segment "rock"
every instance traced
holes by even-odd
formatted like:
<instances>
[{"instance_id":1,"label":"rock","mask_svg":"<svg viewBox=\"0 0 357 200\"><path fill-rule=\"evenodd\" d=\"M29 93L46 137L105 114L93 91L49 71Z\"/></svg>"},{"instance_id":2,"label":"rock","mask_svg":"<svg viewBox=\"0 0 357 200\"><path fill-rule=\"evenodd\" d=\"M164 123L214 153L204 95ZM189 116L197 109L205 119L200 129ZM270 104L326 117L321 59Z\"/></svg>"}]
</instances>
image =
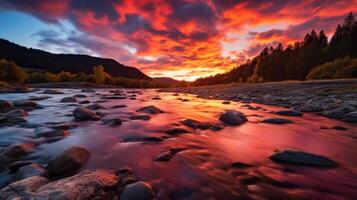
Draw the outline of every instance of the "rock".
<instances>
[{"instance_id":1,"label":"rock","mask_svg":"<svg viewBox=\"0 0 357 200\"><path fill-rule=\"evenodd\" d=\"M14 105L10 102L4 100L0 100L0 113L5 112L6 112L14 107Z\"/></svg>"},{"instance_id":2,"label":"rock","mask_svg":"<svg viewBox=\"0 0 357 200\"><path fill-rule=\"evenodd\" d=\"M15 172L20 168L27 165L33 164L33 162L31 161L25 160L21 160L23 161L17 161L12 163L7 166L7 167L11 173L14 173Z\"/></svg>"},{"instance_id":3,"label":"rock","mask_svg":"<svg viewBox=\"0 0 357 200\"><path fill-rule=\"evenodd\" d=\"M344 118L345 115L351 112L353 112L357 110L354 107L350 106L341 106L341 107L330 110L329 110L322 112L322 115L326 117L337 119L341 119Z\"/></svg>"},{"instance_id":4,"label":"rock","mask_svg":"<svg viewBox=\"0 0 357 200\"><path fill-rule=\"evenodd\" d=\"M86 98L87 96L83 94L77 94L72 97L76 98Z\"/></svg>"},{"instance_id":5,"label":"rock","mask_svg":"<svg viewBox=\"0 0 357 200\"><path fill-rule=\"evenodd\" d=\"M121 174L125 174L132 173L132 171L133 173L132 168L128 167L123 167L117 170L117 172Z\"/></svg>"},{"instance_id":6,"label":"rock","mask_svg":"<svg viewBox=\"0 0 357 200\"><path fill-rule=\"evenodd\" d=\"M150 106L144 107L137 110L137 112L141 112L149 114L157 114L165 112L156 107L152 105Z\"/></svg>"},{"instance_id":7,"label":"rock","mask_svg":"<svg viewBox=\"0 0 357 200\"><path fill-rule=\"evenodd\" d=\"M234 168L244 169L250 167L252 167L252 165L240 162L234 162L230 164L232 165L231 166Z\"/></svg>"},{"instance_id":8,"label":"rock","mask_svg":"<svg viewBox=\"0 0 357 200\"><path fill-rule=\"evenodd\" d=\"M42 200L53 199L64 200L81 199L85 200L96 199L116 199L117 193L116 191L117 189L119 179L117 175L113 171L105 170L89 170L80 173L74 176L58 180L47 184L39 188L35 193L35 199Z\"/></svg>"},{"instance_id":9,"label":"rock","mask_svg":"<svg viewBox=\"0 0 357 200\"><path fill-rule=\"evenodd\" d=\"M113 118L111 119L104 119L103 122L105 125L116 126L118 126L122 124L122 120L119 118Z\"/></svg>"},{"instance_id":10,"label":"rock","mask_svg":"<svg viewBox=\"0 0 357 200\"><path fill-rule=\"evenodd\" d=\"M103 109L105 108L101 105L97 103L95 103L93 104L86 107L86 108L92 110L96 110Z\"/></svg>"},{"instance_id":11,"label":"rock","mask_svg":"<svg viewBox=\"0 0 357 200\"><path fill-rule=\"evenodd\" d=\"M141 181L131 184L127 185L124 189L120 197L120 200L152 200L154 197L154 193L151 186L147 183Z\"/></svg>"},{"instance_id":12,"label":"rock","mask_svg":"<svg viewBox=\"0 0 357 200\"><path fill-rule=\"evenodd\" d=\"M230 111L227 111L220 116L219 120L225 123L225 124L234 125L240 125L247 121L247 120L246 116L242 113L238 111L232 110L228 110Z\"/></svg>"},{"instance_id":13,"label":"rock","mask_svg":"<svg viewBox=\"0 0 357 200\"><path fill-rule=\"evenodd\" d=\"M94 115L95 117L95 113L91 111L88 109L81 107L76 108L73 112L74 118L77 120L88 120L92 118Z\"/></svg>"},{"instance_id":14,"label":"rock","mask_svg":"<svg viewBox=\"0 0 357 200\"><path fill-rule=\"evenodd\" d=\"M240 182L241 182L245 185L250 185L254 184L261 179L258 178L260 177L249 175L242 175L244 176L239 176L238 178Z\"/></svg>"},{"instance_id":15,"label":"rock","mask_svg":"<svg viewBox=\"0 0 357 200\"><path fill-rule=\"evenodd\" d=\"M14 118L15 117L27 117L28 115L28 113L22 109L14 109L10 111L6 113L5 112L6 116Z\"/></svg>"},{"instance_id":16,"label":"rock","mask_svg":"<svg viewBox=\"0 0 357 200\"><path fill-rule=\"evenodd\" d=\"M47 166L47 170L53 175L55 176L69 174L76 171L77 170L89 159L91 153L86 149L82 147L77 146L73 146L58 155L53 157L49 162Z\"/></svg>"},{"instance_id":17,"label":"rock","mask_svg":"<svg viewBox=\"0 0 357 200\"><path fill-rule=\"evenodd\" d=\"M265 119L260 122L262 123L277 124L285 124L292 123L294 122L288 119L282 118L267 118L269 119Z\"/></svg>"},{"instance_id":18,"label":"rock","mask_svg":"<svg viewBox=\"0 0 357 200\"><path fill-rule=\"evenodd\" d=\"M13 100L13 105L16 107L30 107L35 108L39 105L36 102L28 100L15 100L14 102Z\"/></svg>"},{"instance_id":19,"label":"rock","mask_svg":"<svg viewBox=\"0 0 357 200\"><path fill-rule=\"evenodd\" d=\"M184 125L194 129L199 129L203 130L210 129L212 125L207 123L201 122L191 119L187 119L181 122Z\"/></svg>"},{"instance_id":20,"label":"rock","mask_svg":"<svg viewBox=\"0 0 357 200\"><path fill-rule=\"evenodd\" d=\"M288 150L281 150L283 151L278 151L269 157L271 159L278 162L282 162L293 163L298 164L315 166L326 167L336 167L338 164L334 161L322 156L303 152L302 151Z\"/></svg>"},{"instance_id":21,"label":"rock","mask_svg":"<svg viewBox=\"0 0 357 200\"><path fill-rule=\"evenodd\" d=\"M305 104L305 105L301 107L300 111L305 112L320 112L324 109L320 106L311 104Z\"/></svg>"},{"instance_id":22,"label":"rock","mask_svg":"<svg viewBox=\"0 0 357 200\"><path fill-rule=\"evenodd\" d=\"M49 126L49 128L55 129L58 130L68 130L73 129L78 127L78 125L76 124L69 123L66 123L62 124L58 124Z\"/></svg>"},{"instance_id":23,"label":"rock","mask_svg":"<svg viewBox=\"0 0 357 200\"><path fill-rule=\"evenodd\" d=\"M228 101L223 101L222 104L230 104L232 102Z\"/></svg>"},{"instance_id":24,"label":"rock","mask_svg":"<svg viewBox=\"0 0 357 200\"><path fill-rule=\"evenodd\" d=\"M77 103L82 104L89 104L91 102L88 100L82 100L84 101L80 101Z\"/></svg>"},{"instance_id":25,"label":"rock","mask_svg":"<svg viewBox=\"0 0 357 200\"><path fill-rule=\"evenodd\" d=\"M303 114L304 113L294 110L279 110L281 111L276 111L275 114L286 116L302 116Z\"/></svg>"},{"instance_id":26,"label":"rock","mask_svg":"<svg viewBox=\"0 0 357 200\"><path fill-rule=\"evenodd\" d=\"M7 200L30 200L34 199L34 193L37 189L46 184L50 182L47 178L39 176L34 176L29 178L15 182L0 190L0 199Z\"/></svg>"},{"instance_id":27,"label":"rock","mask_svg":"<svg viewBox=\"0 0 357 200\"><path fill-rule=\"evenodd\" d=\"M131 118L129 119L134 120L150 120L151 117L148 115L133 115L129 117Z\"/></svg>"},{"instance_id":28,"label":"rock","mask_svg":"<svg viewBox=\"0 0 357 200\"><path fill-rule=\"evenodd\" d=\"M63 97L65 98L61 99L61 102L77 102L76 98L72 97Z\"/></svg>"},{"instance_id":29,"label":"rock","mask_svg":"<svg viewBox=\"0 0 357 200\"><path fill-rule=\"evenodd\" d=\"M357 111L353 111L355 112L351 112L345 115L342 120L346 122L355 123L357 122Z\"/></svg>"},{"instance_id":30,"label":"rock","mask_svg":"<svg viewBox=\"0 0 357 200\"><path fill-rule=\"evenodd\" d=\"M156 96L151 99L153 100L161 100L161 97L160 96Z\"/></svg>"},{"instance_id":31,"label":"rock","mask_svg":"<svg viewBox=\"0 0 357 200\"><path fill-rule=\"evenodd\" d=\"M165 132L168 134L171 135L176 135L180 134L189 133L189 131L185 129L181 128L175 128L171 129Z\"/></svg>"},{"instance_id":32,"label":"rock","mask_svg":"<svg viewBox=\"0 0 357 200\"><path fill-rule=\"evenodd\" d=\"M95 115L91 117L92 122L93 121L97 121L101 120L101 117L99 115Z\"/></svg>"},{"instance_id":33,"label":"rock","mask_svg":"<svg viewBox=\"0 0 357 200\"><path fill-rule=\"evenodd\" d=\"M35 130L36 136L37 137L44 137L48 138L57 137L64 137L69 135L69 132L66 130L47 129L43 129L39 128Z\"/></svg>"},{"instance_id":34,"label":"rock","mask_svg":"<svg viewBox=\"0 0 357 200\"><path fill-rule=\"evenodd\" d=\"M33 151L34 147L34 145L33 144L23 143L25 144L21 144L13 145L5 149L1 154L7 157L13 158L17 158L23 156L24 156Z\"/></svg>"},{"instance_id":35,"label":"rock","mask_svg":"<svg viewBox=\"0 0 357 200\"><path fill-rule=\"evenodd\" d=\"M30 99L28 100L35 101L39 101L51 98L52 97L46 96L33 96L28 98Z\"/></svg>"},{"instance_id":36,"label":"rock","mask_svg":"<svg viewBox=\"0 0 357 200\"><path fill-rule=\"evenodd\" d=\"M64 94L64 93L55 89L48 89L43 92L45 94Z\"/></svg>"},{"instance_id":37,"label":"rock","mask_svg":"<svg viewBox=\"0 0 357 200\"><path fill-rule=\"evenodd\" d=\"M101 97L101 99L127 99L127 97L123 96L105 96Z\"/></svg>"},{"instance_id":38,"label":"rock","mask_svg":"<svg viewBox=\"0 0 357 200\"><path fill-rule=\"evenodd\" d=\"M37 164L31 164L24 166L18 169L15 175L15 179L18 180L20 180L35 176L47 176L47 172L41 165Z\"/></svg>"},{"instance_id":39,"label":"rock","mask_svg":"<svg viewBox=\"0 0 357 200\"><path fill-rule=\"evenodd\" d=\"M155 161L165 161L163 162L169 161L171 160L174 154L172 151L167 151L160 153L155 159Z\"/></svg>"},{"instance_id":40,"label":"rock","mask_svg":"<svg viewBox=\"0 0 357 200\"><path fill-rule=\"evenodd\" d=\"M125 105L116 105L114 106L110 107L112 108L123 108L128 106Z\"/></svg>"},{"instance_id":41,"label":"rock","mask_svg":"<svg viewBox=\"0 0 357 200\"><path fill-rule=\"evenodd\" d=\"M331 127L333 128L333 129L341 131L347 130L349 129L343 126L336 125L336 126Z\"/></svg>"},{"instance_id":42,"label":"rock","mask_svg":"<svg viewBox=\"0 0 357 200\"><path fill-rule=\"evenodd\" d=\"M82 89L81 92L86 93L93 93L96 91L94 89L90 88L84 88L86 89Z\"/></svg>"}]
</instances>

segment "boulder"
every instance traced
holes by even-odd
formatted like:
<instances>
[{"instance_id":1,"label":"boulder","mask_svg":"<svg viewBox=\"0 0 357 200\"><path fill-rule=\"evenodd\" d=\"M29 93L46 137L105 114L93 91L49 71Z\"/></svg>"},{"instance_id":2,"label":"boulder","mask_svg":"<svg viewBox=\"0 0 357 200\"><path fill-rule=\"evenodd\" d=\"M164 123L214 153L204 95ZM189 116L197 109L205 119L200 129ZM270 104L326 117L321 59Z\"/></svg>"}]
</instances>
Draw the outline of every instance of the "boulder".
<instances>
[{"instance_id":1,"label":"boulder","mask_svg":"<svg viewBox=\"0 0 357 200\"><path fill-rule=\"evenodd\" d=\"M15 175L15 179L18 180L20 180L35 176L47 176L47 172L44 168L43 166L33 163L35 164L30 164L22 167L18 169Z\"/></svg>"},{"instance_id":2,"label":"boulder","mask_svg":"<svg viewBox=\"0 0 357 200\"><path fill-rule=\"evenodd\" d=\"M14 173L15 172L20 168L27 165L33 164L33 162L28 160L20 160L22 161L17 161L12 163L7 166L7 167L11 173Z\"/></svg>"},{"instance_id":3,"label":"boulder","mask_svg":"<svg viewBox=\"0 0 357 200\"><path fill-rule=\"evenodd\" d=\"M286 116L302 116L303 114L304 113L294 110L278 110L280 111L276 111L275 114Z\"/></svg>"},{"instance_id":4,"label":"boulder","mask_svg":"<svg viewBox=\"0 0 357 200\"><path fill-rule=\"evenodd\" d=\"M146 121L151 119L152 118L148 115L133 115L129 117L131 118L129 119L134 120L145 120Z\"/></svg>"},{"instance_id":5,"label":"boulder","mask_svg":"<svg viewBox=\"0 0 357 200\"><path fill-rule=\"evenodd\" d=\"M137 112L141 112L149 114L156 114L163 113L165 112L156 107L152 105L150 106L144 107L137 110Z\"/></svg>"},{"instance_id":6,"label":"boulder","mask_svg":"<svg viewBox=\"0 0 357 200\"><path fill-rule=\"evenodd\" d=\"M61 102L77 102L76 98L72 97L65 97L61 99Z\"/></svg>"},{"instance_id":7,"label":"boulder","mask_svg":"<svg viewBox=\"0 0 357 200\"><path fill-rule=\"evenodd\" d=\"M329 110L322 112L322 115L326 117L337 119L341 119L344 118L345 115L351 112L353 112L357 110L352 106L341 106L341 107L330 110Z\"/></svg>"},{"instance_id":8,"label":"boulder","mask_svg":"<svg viewBox=\"0 0 357 200\"><path fill-rule=\"evenodd\" d=\"M96 91L94 89L90 88L84 88L86 89L82 89L81 92L86 93L93 93Z\"/></svg>"},{"instance_id":9,"label":"boulder","mask_svg":"<svg viewBox=\"0 0 357 200\"><path fill-rule=\"evenodd\" d=\"M58 155L51 158L47 166L47 170L51 173L51 175L57 176L69 174L76 171L77 170L89 159L90 155L90 151L82 147L77 146L73 146Z\"/></svg>"},{"instance_id":10,"label":"boulder","mask_svg":"<svg viewBox=\"0 0 357 200\"><path fill-rule=\"evenodd\" d=\"M33 151L35 145L27 143L22 143L24 144L19 144L13 145L5 149L1 154L7 157L13 158L17 158L23 156L24 156Z\"/></svg>"},{"instance_id":11,"label":"boulder","mask_svg":"<svg viewBox=\"0 0 357 200\"><path fill-rule=\"evenodd\" d=\"M84 101L80 101L77 103L82 104L89 104L91 102L88 100L82 100Z\"/></svg>"},{"instance_id":12,"label":"boulder","mask_svg":"<svg viewBox=\"0 0 357 200\"><path fill-rule=\"evenodd\" d=\"M16 107L29 107L36 108L38 105L39 104L33 101L27 100L15 100L14 102L13 100L13 105Z\"/></svg>"},{"instance_id":13,"label":"boulder","mask_svg":"<svg viewBox=\"0 0 357 200\"><path fill-rule=\"evenodd\" d=\"M172 151L167 151L160 153L155 159L155 161L159 161L166 162L171 160L174 154Z\"/></svg>"},{"instance_id":14,"label":"boulder","mask_svg":"<svg viewBox=\"0 0 357 200\"><path fill-rule=\"evenodd\" d=\"M92 110L96 110L103 109L105 108L101 105L97 103L93 103L95 104L88 105L86 108Z\"/></svg>"},{"instance_id":15,"label":"boulder","mask_svg":"<svg viewBox=\"0 0 357 200\"><path fill-rule=\"evenodd\" d=\"M240 125L246 122L247 120L246 116L242 113L238 111L232 110L228 110L230 111L227 111L220 116L219 120L225 123L225 124L232 125Z\"/></svg>"},{"instance_id":16,"label":"boulder","mask_svg":"<svg viewBox=\"0 0 357 200\"><path fill-rule=\"evenodd\" d=\"M14 118L15 117L27 117L28 115L28 113L22 109L14 109L10 111L6 113L5 112L6 116Z\"/></svg>"},{"instance_id":17,"label":"boulder","mask_svg":"<svg viewBox=\"0 0 357 200\"><path fill-rule=\"evenodd\" d=\"M14 107L14 106L11 102L3 100L0 100L0 113L5 112L6 112Z\"/></svg>"},{"instance_id":18,"label":"boulder","mask_svg":"<svg viewBox=\"0 0 357 200\"><path fill-rule=\"evenodd\" d=\"M355 123L357 122L357 111L353 111L355 112L351 112L345 115L342 120L346 122Z\"/></svg>"},{"instance_id":19,"label":"boulder","mask_svg":"<svg viewBox=\"0 0 357 200\"><path fill-rule=\"evenodd\" d=\"M181 128L175 128L171 129L165 132L169 135L177 135L187 133L189 133L189 131L185 129Z\"/></svg>"},{"instance_id":20,"label":"boulder","mask_svg":"<svg viewBox=\"0 0 357 200\"><path fill-rule=\"evenodd\" d=\"M284 162L298 164L315 166L326 167L336 167L338 164L334 161L330 159L323 156L308 153L300 151L292 150L283 150L281 151L277 151L272 155L270 156L270 160L271 159L278 162Z\"/></svg>"},{"instance_id":21,"label":"boulder","mask_svg":"<svg viewBox=\"0 0 357 200\"><path fill-rule=\"evenodd\" d=\"M64 93L58 90L54 89L48 89L43 92L45 94L64 94Z\"/></svg>"},{"instance_id":22,"label":"boulder","mask_svg":"<svg viewBox=\"0 0 357 200\"><path fill-rule=\"evenodd\" d=\"M111 119L105 119L103 120L103 124L111 126L118 126L122 124L122 120L119 118L113 118Z\"/></svg>"},{"instance_id":23,"label":"boulder","mask_svg":"<svg viewBox=\"0 0 357 200\"><path fill-rule=\"evenodd\" d=\"M187 119L181 122L184 125L194 129L199 129L204 130L209 129L213 126L211 124L203 122L201 122L191 119Z\"/></svg>"},{"instance_id":24,"label":"boulder","mask_svg":"<svg viewBox=\"0 0 357 200\"><path fill-rule=\"evenodd\" d=\"M58 180L47 184L39 188L34 194L36 199L42 200L49 199L69 199L81 199L85 200L96 199L116 199L117 193L117 189L119 178L113 171L105 170L87 170L89 171L84 171L74 176Z\"/></svg>"},{"instance_id":25,"label":"boulder","mask_svg":"<svg viewBox=\"0 0 357 200\"><path fill-rule=\"evenodd\" d=\"M128 106L126 105L115 105L110 108L123 108Z\"/></svg>"},{"instance_id":26,"label":"boulder","mask_svg":"<svg viewBox=\"0 0 357 200\"><path fill-rule=\"evenodd\" d=\"M91 111L88 109L81 107L76 108L73 112L74 118L77 120L88 120L92 118L94 115L95 117L95 113Z\"/></svg>"},{"instance_id":27,"label":"boulder","mask_svg":"<svg viewBox=\"0 0 357 200\"><path fill-rule=\"evenodd\" d=\"M29 178L28 178L13 183L0 190L0 199L7 200L30 200L34 199L34 193L37 189L46 184L50 182L47 178L39 176L34 176Z\"/></svg>"},{"instance_id":28,"label":"boulder","mask_svg":"<svg viewBox=\"0 0 357 200\"><path fill-rule=\"evenodd\" d=\"M35 101L39 101L51 98L50 96L32 96L28 98L30 99L28 100Z\"/></svg>"},{"instance_id":29,"label":"boulder","mask_svg":"<svg viewBox=\"0 0 357 200\"><path fill-rule=\"evenodd\" d=\"M69 132L66 130L61 130L46 128L39 128L35 130L36 136L37 137L44 137L48 138L57 137L64 137L69 135Z\"/></svg>"},{"instance_id":30,"label":"boulder","mask_svg":"<svg viewBox=\"0 0 357 200\"><path fill-rule=\"evenodd\" d=\"M287 124L292 123L294 122L288 119L282 118L268 118L263 120L262 119L261 123L278 124Z\"/></svg>"},{"instance_id":31,"label":"boulder","mask_svg":"<svg viewBox=\"0 0 357 200\"><path fill-rule=\"evenodd\" d=\"M140 181L140 182L133 183L126 186L123 191L120 197L120 200L152 200L154 197L154 193L152 189L151 185L145 182Z\"/></svg>"},{"instance_id":32,"label":"boulder","mask_svg":"<svg viewBox=\"0 0 357 200\"><path fill-rule=\"evenodd\" d=\"M65 123L61 124L57 124L49 126L49 128L55 129L58 130L68 130L73 129L78 127L78 125L77 124L69 123Z\"/></svg>"},{"instance_id":33,"label":"boulder","mask_svg":"<svg viewBox=\"0 0 357 200\"><path fill-rule=\"evenodd\" d=\"M311 104L307 104L303 105L300 109L300 111L305 112L320 112L324 109L322 107L317 105Z\"/></svg>"},{"instance_id":34,"label":"boulder","mask_svg":"<svg viewBox=\"0 0 357 200\"><path fill-rule=\"evenodd\" d=\"M77 94L72 97L76 98L86 98L87 96L83 94Z\"/></svg>"}]
</instances>

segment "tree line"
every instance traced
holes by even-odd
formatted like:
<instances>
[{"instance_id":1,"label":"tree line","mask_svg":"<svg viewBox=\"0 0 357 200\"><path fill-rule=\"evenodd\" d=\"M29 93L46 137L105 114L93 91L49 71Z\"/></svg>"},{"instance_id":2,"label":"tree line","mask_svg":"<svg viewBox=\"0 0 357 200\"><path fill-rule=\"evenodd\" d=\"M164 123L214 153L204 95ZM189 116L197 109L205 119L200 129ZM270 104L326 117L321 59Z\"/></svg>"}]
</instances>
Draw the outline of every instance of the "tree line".
<instances>
[{"instance_id":1,"label":"tree line","mask_svg":"<svg viewBox=\"0 0 357 200\"><path fill-rule=\"evenodd\" d=\"M353 13L349 13L342 24L338 25L329 43L328 39L323 29L318 33L314 30L307 34L302 41L297 41L292 45L288 45L285 49L280 42L276 47L267 47L263 49L259 55L226 73L214 75L209 77L201 78L196 80L192 85L204 85L221 84L235 82L244 82L253 83L269 81L298 80L304 80L308 78L357 78L357 63L352 58L357 57L357 23ZM345 68L349 70L340 70L339 75L334 77L318 73L328 73L329 69L336 69L336 67ZM315 67L321 69L312 71ZM314 72L313 75L308 76L310 72ZM337 65L332 68L331 65Z\"/></svg>"}]
</instances>

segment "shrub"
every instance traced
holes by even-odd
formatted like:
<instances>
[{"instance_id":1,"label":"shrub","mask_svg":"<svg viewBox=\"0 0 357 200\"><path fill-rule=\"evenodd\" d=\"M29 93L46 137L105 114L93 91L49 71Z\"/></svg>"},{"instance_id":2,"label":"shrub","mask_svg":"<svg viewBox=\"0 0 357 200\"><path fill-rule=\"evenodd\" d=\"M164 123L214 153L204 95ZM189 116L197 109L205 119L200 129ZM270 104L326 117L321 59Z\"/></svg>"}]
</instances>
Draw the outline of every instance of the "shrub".
<instances>
[{"instance_id":1,"label":"shrub","mask_svg":"<svg viewBox=\"0 0 357 200\"><path fill-rule=\"evenodd\" d=\"M29 74L27 79L26 82L27 83L31 84L38 83L44 83L48 82L46 75L43 73L38 72L34 72Z\"/></svg>"},{"instance_id":2,"label":"shrub","mask_svg":"<svg viewBox=\"0 0 357 200\"><path fill-rule=\"evenodd\" d=\"M87 74L83 73L84 72L80 72L76 74L73 79L74 79L75 82L87 82L88 81L88 77Z\"/></svg>"},{"instance_id":3,"label":"shrub","mask_svg":"<svg viewBox=\"0 0 357 200\"><path fill-rule=\"evenodd\" d=\"M58 75L57 73L58 81L61 82L70 82L72 80L72 76L74 76L69 72L61 71Z\"/></svg>"},{"instance_id":4,"label":"shrub","mask_svg":"<svg viewBox=\"0 0 357 200\"><path fill-rule=\"evenodd\" d=\"M313 68L309 73L306 78L307 79L330 79L351 78L356 78L357 76L357 57L352 59L348 56L345 56L347 57L336 59L335 61L326 63L322 65Z\"/></svg>"},{"instance_id":5,"label":"shrub","mask_svg":"<svg viewBox=\"0 0 357 200\"><path fill-rule=\"evenodd\" d=\"M15 63L11 61L8 61L4 59L1 59L0 62L0 81L3 81L11 83L22 83L26 80L27 76L27 74Z\"/></svg>"}]
</instances>

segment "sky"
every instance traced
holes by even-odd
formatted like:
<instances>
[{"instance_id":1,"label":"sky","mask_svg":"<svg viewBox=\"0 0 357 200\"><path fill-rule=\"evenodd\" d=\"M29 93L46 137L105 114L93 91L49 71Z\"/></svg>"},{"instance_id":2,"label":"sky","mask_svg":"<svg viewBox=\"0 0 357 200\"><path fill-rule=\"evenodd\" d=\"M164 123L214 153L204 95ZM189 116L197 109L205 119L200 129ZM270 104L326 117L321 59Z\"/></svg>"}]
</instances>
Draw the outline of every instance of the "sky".
<instances>
[{"instance_id":1,"label":"sky","mask_svg":"<svg viewBox=\"0 0 357 200\"><path fill-rule=\"evenodd\" d=\"M180 80L186 80L191 81L197 78L224 72L255 56L266 46L275 46L280 42L286 45L303 38L305 34L313 29L317 31L324 30L330 37L336 27L349 12L357 12L357 0L134 0L4 0L0 0L0 37L21 45L28 47L36 48L55 53L73 53L112 58L125 65L136 67L152 77L170 77Z\"/></svg>"}]
</instances>

